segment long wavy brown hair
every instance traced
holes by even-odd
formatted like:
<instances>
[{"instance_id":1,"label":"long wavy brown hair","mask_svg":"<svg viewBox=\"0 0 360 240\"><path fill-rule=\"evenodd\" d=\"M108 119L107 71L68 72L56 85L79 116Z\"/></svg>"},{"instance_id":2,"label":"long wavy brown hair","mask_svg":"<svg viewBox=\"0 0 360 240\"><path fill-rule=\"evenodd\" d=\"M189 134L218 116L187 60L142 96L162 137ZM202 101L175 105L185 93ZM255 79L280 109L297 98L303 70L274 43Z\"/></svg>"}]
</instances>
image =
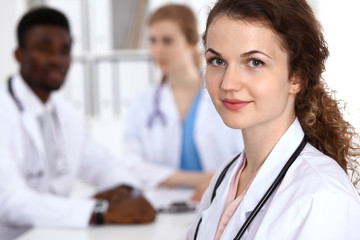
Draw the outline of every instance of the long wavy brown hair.
<instances>
[{"instance_id":1,"label":"long wavy brown hair","mask_svg":"<svg viewBox=\"0 0 360 240\"><path fill-rule=\"evenodd\" d=\"M355 186L358 187L359 179L359 164L360 150L358 142L359 137L352 125L345 121L342 115L344 108L334 97L334 92L330 91L322 78L322 74L325 70L325 62L329 54L328 48L323 36L321 25L316 19L311 8L305 0L219 0L215 5L208 16L206 28L203 38L204 44L206 45L207 30L213 21L218 17L224 16L238 20L253 22L260 22L271 28L281 38L284 49L288 52L290 75L297 74L300 76L302 83L302 90L297 94L295 104L295 112L310 143L323 153L336 160L341 167L349 174Z\"/></svg>"}]
</instances>

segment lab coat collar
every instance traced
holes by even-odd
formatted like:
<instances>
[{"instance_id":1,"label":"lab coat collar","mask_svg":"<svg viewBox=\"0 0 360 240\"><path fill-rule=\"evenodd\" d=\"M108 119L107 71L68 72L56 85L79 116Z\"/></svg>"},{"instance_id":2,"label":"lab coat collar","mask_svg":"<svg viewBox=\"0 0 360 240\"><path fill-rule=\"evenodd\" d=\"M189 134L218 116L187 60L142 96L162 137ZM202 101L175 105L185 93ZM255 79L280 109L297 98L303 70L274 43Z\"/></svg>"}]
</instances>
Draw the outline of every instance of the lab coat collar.
<instances>
[{"instance_id":1,"label":"lab coat collar","mask_svg":"<svg viewBox=\"0 0 360 240\"><path fill-rule=\"evenodd\" d=\"M182 132L182 120L180 116L174 94L170 85L167 81L162 85L158 85L155 87L161 87L160 92L160 111L165 114L167 119L165 129L163 125L160 125L160 132L163 133L167 131L165 135L170 136L181 136ZM201 92L194 124L194 139L197 144L203 144L209 140L199 139L205 135L195 131L199 131L204 130L204 127L199 126L208 120L202 119L209 117L209 112L216 111L213 109L209 109L210 106L213 107L212 103L206 103L206 101L212 102L211 101L206 89L200 89ZM172 140L174 148L172 148L173 153L169 154L168 156L172 155L172 164L177 164L180 162L181 152L180 154L181 146L181 138L176 138L176 137ZM201 163L203 167L210 169L214 167L206 166L215 162L213 161L204 161L204 159L201 159ZM155 89L155 95L157 90ZM202 146L196 146L200 148ZM162 151L161 154L165 154ZM218 115L215 116L220 118ZM221 123L223 121L220 119Z\"/></svg>"},{"instance_id":2,"label":"lab coat collar","mask_svg":"<svg viewBox=\"0 0 360 240\"><path fill-rule=\"evenodd\" d=\"M175 118L168 121L166 122L169 123L181 123L180 115L179 114L174 95L173 94L171 87L169 83L165 82L161 87L160 96L161 94L160 99L167 99L165 100L167 101L162 101L160 100L160 111L164 112L166 109L167 113L167 116Z\"/></svg>"},{"instance_id":3,"label":"lab coat collar","mask_svg":"<svg viewBox=\"0 0 360 240\"><path fill-rule=\"evenodd\" d=\"M162 99L166 99L166 101L160 101L160 110L164 112L166 110L167 114L166 115L174 118L174 121L170 121L168 122L173 122L181 124L181 120L176 102L173 92L169 83L165 82L162 86L159 86L162 88L160 92L161 96ZM206 101L211 101L211 100L207 93L205 89L203 90L199 90L204 92L201 93L199 105L197 112L204 111L208 111L208 109L204 109L203 107L203 103L206 98ZM206 116L206 114L200 113L201 114L197 114L196 121L197 123L198 121L198 116L202 117Z\"/></svg>"},{"instance_id":4,"label":"lab coat collar","mask_svg":"<svg viewBox=\"0 0 360 240\"><path fill-rule=\"evenodd\" d=\"M303 138L304 133L297 118L280 139L271 152L259 170L242 201L233 216L229 221L228 226L239 226L237 227L227 227L223 233L221 239L229 239L234 237L256 206L277 176L285 164L301 142ZM229 168L232 178L235 174L236 170L240 167L239 165L243 160L245 155L243 151L233 170ZM269 203L270 199L260 211L261 212L265 210ZM225 202L226 195L221 201L220 205ZM246 238L248 231L246 231L242 237ZM230 180L226 180L228 185L230 184ZM217 222L215 227L217 228Z\"/></svg>"},{"instance_id":5,"label":"lab coat collar","mask_svg":"<svg viewBox=\"0 0 360 240\"><path fill-rule=\"evenodd\" d=\"M280 139L264 162L249 188L246 195L244 197L243 201L244 207L248 210L244 213L248 216L252 210L253 210L278 175L283 167L301 142L304 136L304 133L300 124L299 120L296 118L292 125L288 129L285 133ZM268 203L261 209L264 210Z\"/></svg>"},{"instance_id":6,"label":"lab coat collar","mask_svg":"<svg viewBox=\"0 0 360 240\"><path fill-rule=\"evenodd\" d=\"M220 220L224 210L224 207L230 187L231 181L234 176L243 163L245 156L243 153L239 157L229 169L216 193L216 196L208 209L202 212L202 217L206 223L206 228L200 226L198 235L203 237L200 239L214 239L218 226ZM228 232L237 230L232 228L229 230L226 228L221 238L222 239L228 239L232 238L236 235L235 231L230 233ZM240 223L245 221L245 216L238 214L234 214L230 221L234 221L234 217L236 218L235 222ZM223 236L225 236L230 236L227 238Z\"/></svg>"},{"instance_id":7,"label":"lab coat collar","mask_svg":"<svg viewBox=\"0 0 360 240\"><path fill-rule=\"evenodd\" d=\"M40 133L38 118L38 116L42 114L46 111L55 110L55 99L51 94L46 104L43 104L41 101L30 88L19 74L13 75L12 81L14 93L22 105L24 110L20 114L22 123L25 131L30 139L32 140L37 151L40 157L44 155L44 145L42 137L39 133Z\"/></svg>"},{"instance_id":8,"label":"lab coat collar","mask_svg":"<svg viewBox=\"0 0 360 240\"><path fill-rule=\"evenodd\" d=\"M38 116L40 115L45 111L49 111L54 109L55 107L55 99L54 94L50 94L48 101L45 104L41 102L41 101L26 83L24 79L22 78L20 74L15 74L13 78L12 78L14 90L16 96L19 100L23 107L25 112L30 114L34 116Z\"/></svg>"}]
</instances>

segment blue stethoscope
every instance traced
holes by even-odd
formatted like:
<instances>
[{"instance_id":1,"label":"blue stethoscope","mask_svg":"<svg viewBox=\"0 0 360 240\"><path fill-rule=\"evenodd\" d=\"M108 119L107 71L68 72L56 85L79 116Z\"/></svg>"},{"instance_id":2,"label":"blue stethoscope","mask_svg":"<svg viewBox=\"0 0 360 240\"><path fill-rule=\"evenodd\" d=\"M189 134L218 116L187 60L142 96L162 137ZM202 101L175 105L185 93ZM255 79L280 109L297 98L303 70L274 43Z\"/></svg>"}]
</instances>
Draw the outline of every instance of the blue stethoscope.
<instances>
[{"instance_id":1,"label":"blue stethoscope","mask_svg":"<svg viewBox=\"0 0 360 240\"><path fill-rule=\"evenodd\" d=\"M270 187L265 193L254 209L241 227L234 239L235 240L240 240L243 235L250 225L251 223L267 201L280 184L282 181L286 173L294 161L295 161L302 151L307 143L307 138L305 134L303 139L297 148L286 163ZM240 155L239 153L223 170L219 176L214 186L210 203L211 204L214 199L216 195L216 191L225 177L227 172L231 166L238 158ZM201 222L203 221L201 217L196 228L194 236L194 240L196 240Z\"/></svg>"},{"instance_id":2,"label":"blue stethoscope","mask_svg":"<svg viewBox=\"0 0 360 240\"><path fill-rule=\"evenodd\" d=\"M60 156L57 160L58 160L54 165L54 169L52 169L53 174L52 175L56 177L67 174L69 172L68 165L66 161L64 156ZM24 107L21 102L16 95L14 91L13 86L12 77L9 77L7 83L8 91L10 95L18 109L20 113L24 113ZM28 177L39 177L43 176L43 171L41 171L35 174L28 174ZM59 121L58 123L58 118L54 118L57 126L58 126L59 131L61 130L60 125ZM60 153L63 154L65 153Z\"/></svg>"}]
</instances>

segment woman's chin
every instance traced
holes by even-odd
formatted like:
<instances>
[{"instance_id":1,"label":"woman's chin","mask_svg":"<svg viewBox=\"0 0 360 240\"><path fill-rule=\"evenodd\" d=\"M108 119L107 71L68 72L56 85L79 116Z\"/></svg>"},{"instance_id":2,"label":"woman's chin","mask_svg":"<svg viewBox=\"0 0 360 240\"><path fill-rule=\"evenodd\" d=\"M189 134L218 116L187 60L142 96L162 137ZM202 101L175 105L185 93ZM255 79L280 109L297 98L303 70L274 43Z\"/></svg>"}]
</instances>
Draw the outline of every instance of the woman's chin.
<instances>
[{"instance_id":1,"label":"woman's chin","mask_svg":"<svg viewBox=\"0 0 360 240\"><path fill-rule=\"evenodd\" d=\"M168 74L170 70L169 65L164 63L160 64L158 62L158 66L161 71L165 74Z\"/></svg>"},{"instance_id":2,"label":"woman's chin","mask_svg":"<svg viewBox=\"0 0 360 240\"><path fill-rule=\"evenodd\" d=\"M238 122L238 121L235 120L237 119L226 119L222 118L223 121L225 125L229 127L229 128L236 129L241 129L243 128L243 124Z\"/></svg>"}]
</instances>

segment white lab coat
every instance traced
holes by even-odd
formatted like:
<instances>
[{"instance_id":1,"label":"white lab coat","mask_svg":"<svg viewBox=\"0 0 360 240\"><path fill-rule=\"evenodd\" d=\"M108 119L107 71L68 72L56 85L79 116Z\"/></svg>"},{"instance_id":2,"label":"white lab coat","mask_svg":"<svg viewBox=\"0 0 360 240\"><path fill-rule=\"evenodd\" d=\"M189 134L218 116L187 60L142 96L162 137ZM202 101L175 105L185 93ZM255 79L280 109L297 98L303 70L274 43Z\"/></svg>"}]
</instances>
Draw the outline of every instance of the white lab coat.
<instances>
[{"instance_id":1,"label":"white lab coat","mask_svg":"<svg viewBox=\"0 0 360 240\"><path fill-rule=\"evenodd\" d=\"M121 159L126 161L145 187L154 187L174 173L180 166L182 131L182 125L173 94L169 84L165 83L161 88L160 97L160 111L165 115L166 121L165 126L158 117L154 122L152 127L148 128L147 124L150 116L154 109L154 95L158 86L154 86L150 88L142 95L134 101L128 112L124 132L124 148L125 156ZM215 109L213 105L206 89L203 89L196 115L194 126L194 141L197 148L202 166L205 171L215 171L222 163L226 159L233 155L242 151L243 145L241 130L237 130L231 129L225 125Z\"/></svg>"},{"instance_id":2,"label":"white lab coat","mask_svg":"<svg viewBox=\"0 0 360 240\"><path fill-rule=\"evenodd\" d=\"M37 227L87 227L95 202L90 199L72 199L68 198L76 179L79 178L101 190L120 184L125 184L137 186L137 181L124 171L123 167L90 137L78 117L72 107L58 96L52 94L45 107L18 74L12 79L12 84L15 94L23 106L25 111L20 112L10 95L6 84L0 90L0 204L0 239L5 240L10 239L32 226ZM66 160L69 173L56 178L51 178L45 161L45 147L36 116L43 111L49 105L55 106L63 135ZM40 171L44 173L41 177Z\"/></svg>"},{"instance_id":3,"label":"white lab coat","mask_svg":"<svg viewBox=\"0 0 360 240\"><path fill-rule=\"evenodd\" d=\"M352 240L360 239L360 198L348 177L338 164L332 159L324 155L308 143L288 171L280 185L257 215L242 239L280 240L303 239L301 240L318 239L337 240L341 239ZM297 119L282 137L265 161L250 186L243 200L233 215L221 237L222 240L233 239L246 219L272 183L284 165L300 143L304 134L300 124ZM216 196L210 206L210 201L216 180L223 168L216 173L202 199L199 208L199 213L183 239L189 240L194 238L194 233L200 217L202 218L197 240L210 240L214 238L227 196L231 180L242 163L244 156L242 155L229 169L223 181L217 191Z\"/></svg>"}]
</instances>

